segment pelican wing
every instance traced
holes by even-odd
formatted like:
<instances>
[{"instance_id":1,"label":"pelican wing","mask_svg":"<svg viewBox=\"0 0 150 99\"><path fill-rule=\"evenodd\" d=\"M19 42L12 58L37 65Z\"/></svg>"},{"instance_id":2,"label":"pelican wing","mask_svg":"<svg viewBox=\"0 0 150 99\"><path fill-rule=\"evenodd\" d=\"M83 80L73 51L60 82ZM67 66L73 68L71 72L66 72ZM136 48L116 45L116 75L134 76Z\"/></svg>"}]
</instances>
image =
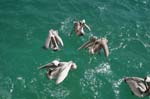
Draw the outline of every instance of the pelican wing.
<instances>
[{"instance_id":1,"label":"pelican wing","mask_svg":"<svg viewBox=\"0 0 150 99\"><path fill-rule=\"evenodd\" d=\"M61 68L60 72L56 81L56 84L58 84L62 82L67 76L71 67L71 64L67 64L69 63L66 64Z\"/></svg>"},{"instance_id":2,"label":"pelican wing","mask_svg":"<svg viewBox=\"0 0 150 99\"><path fill-rule=\"evenodd\" d=\"M144 86L143 79L136 77L132 77L130 78L125 78L126 83L130 86L129 87L134 94L135 95L139 97L143 97L147 95L149 94L147 93L142 93L139 88L139 82L141 86L141 83L143 87Z\"/></svg>"},{"instance_id":3,"label":"pelican wing","mask_svg":"<svg viewBox=\"0 0 150 99\"><path fill-rule=\"evenodd\" d=\"M91 39L79 47L78 50L82 49L83 48L87 48L91 46L93 46L93 45L95 42L97 38L93 37Z\"/></svg>"},{"instance_id":4,"label":"pelican wing","mask_svg":"<svg viewBox=\"0 0 150 99\"><path fill-rule=\"evenodd\" d=\"M53 69L50 74L49 76L48 74L49 79L54 79L58 77L60 71L60 67L56 67L58 68Z\"/></svg>"}]
</instances>

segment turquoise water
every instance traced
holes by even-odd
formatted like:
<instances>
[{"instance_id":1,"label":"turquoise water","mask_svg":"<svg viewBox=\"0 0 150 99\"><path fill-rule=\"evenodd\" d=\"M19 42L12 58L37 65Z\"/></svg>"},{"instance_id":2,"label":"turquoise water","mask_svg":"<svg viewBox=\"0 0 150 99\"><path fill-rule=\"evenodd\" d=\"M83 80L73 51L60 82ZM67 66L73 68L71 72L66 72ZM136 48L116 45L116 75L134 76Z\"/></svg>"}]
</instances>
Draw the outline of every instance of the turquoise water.
<instances>
[{"instance_id":1,"label":"turquoise water","mask_svg":"<svg viewBox=\"0 0 150 99\"><path fill-rule=\"evenodd\" d=\"M128 86L124 83L122 78L128 76L134 76L143 77L146 75L150 75L150 8L150 0L1 0L0 3L0 64L0 99L138 99L138 97L132 95ZM78 69L70 71L68 76L61 85L56 85L54 81L48 80L45 75L46 71L42 70L37 70L37 67L52 61L52 60L57 59L64 61L72 60L78 65ZM110 56L105 58L103 50L100 55L90 55L87 50L77 51L77 48L91 37L93 35L100 37L106 37L109 41L108 46L109 44ZM42 49L42 47L48 34L49 29L53 29L57 29L64 42L64 48L57 52ZM73 34L72 37L68 37L68 33L72 30L74 20L80 20L84 18L91 28L91 32L86 31L86 35L83 37L77 37ZM150 99L149 96L143 99Z\"/></svg>"}]
</instances>

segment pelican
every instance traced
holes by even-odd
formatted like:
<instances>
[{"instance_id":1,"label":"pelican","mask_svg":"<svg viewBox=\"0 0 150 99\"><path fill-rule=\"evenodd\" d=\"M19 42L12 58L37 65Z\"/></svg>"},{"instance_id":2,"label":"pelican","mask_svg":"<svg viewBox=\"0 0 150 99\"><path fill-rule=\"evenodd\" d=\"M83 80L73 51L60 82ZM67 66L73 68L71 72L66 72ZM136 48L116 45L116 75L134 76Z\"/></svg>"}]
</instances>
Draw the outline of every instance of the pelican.
<instances>
[{"instance_id":1,"label":"pelican","mask_svg":"<svg viewBox=\"0 0 150 99\"><path fill-rule=\"evenodd\" d=\"M49 29L49 34L46 40L45 44L45 48L48 49L49 47L53 50L56 51L60 49L59 46L60 44L63 48L64 45L62 40L58 34L58 31L51 29L50 31Z\"/></svg>"},{"instance_id":2,"label":"pelican","mask_svg":"<svg viewBox=\"0 0 150 99\"><path fill-rule=\"evenodd\" d=\"M94 37L91 37L89 41L88 41L82 45L80 45L82 46L77 49L79 50L83 48L85 48L89 49L89 53L93 54L100 53L101 48L103 48L105 55L107 58L109 56L109 52L108 45L107 46L108 40L105 38L97 38L96 36L92 36Z\"/></svg>"},{"instance_id":3,"label":"pelican","mask_svg":"<svg viewBox=\"0 0 150 99\"><path fill-rule=\"evenodd\" d=\"M85 19L84 19L80 21L74 21L74 30L77 36L83 36L85 34L84 29L85 26L89 31L91 31L90 27L87 25ZM72 33L71 31L70 36Z\"/></svg>"},{"instance_id":4,"label":"pelican","mask_svg":"<svg viewBox=\"0 0 150 99\"><path fill-rule=\"evenodd\" d=\"M146 77L143 79L144 78L134 77L128 77L124 78L124 81L127 83L133 94L139 97L143 97L148 96L150 95L150 77L146 76L148 77Z\"/></svg>"},{"instance_id":5,"label":"pelican","mask_svg":"<svg viewBox=\"0 0 150 99\"><path fill-rule=\"evenodd\" d=\"M40 69L45 69L43 68L49 69L53 69L62 65L58 60L55 60L47 64L43 65L37 68Z\"/></svg>"},{"instance_id":6,"label":"pelican","mask_svg":"<svg viewBox=\"0 0 150 99\"><path fill-rule=\"evenodd\" d=\"M56 79L56 84L60 84L67 76L69 72L70 69L77 69L77 65L73 62L72 61L66 62L61 62L57 60L52 61L54 62L49 63L38 68L39 69L47 68L48 72L47 73L47 77L50 79Z\"/></svg>"}]
</instances>

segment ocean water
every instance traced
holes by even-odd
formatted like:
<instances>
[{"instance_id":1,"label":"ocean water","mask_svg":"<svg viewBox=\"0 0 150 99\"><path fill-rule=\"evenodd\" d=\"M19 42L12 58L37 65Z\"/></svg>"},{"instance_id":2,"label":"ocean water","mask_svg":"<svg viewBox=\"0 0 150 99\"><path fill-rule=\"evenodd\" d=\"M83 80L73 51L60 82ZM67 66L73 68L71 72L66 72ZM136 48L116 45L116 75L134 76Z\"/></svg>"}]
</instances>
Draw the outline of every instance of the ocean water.
<instances>
[{"instance_id":1,"label":"ocean water","mask_svg":"<svg viewBox=\"0 0 150 99\"><path fill-rule=\"evenodd\" d=\"M130 76L145 77L146 75L150 75L150 0L0 0L0 99L138 99L138 97L132 95L130 89L123 81L123 77ZM71 70L68 76L63 83L56 85L55 81L47 79L45 75L46 71L36 69L41 65L45 64L54 60L54 59L58 59L61 61L74 61L78 66L77 70ZM89 39L93 35L100 37L106 37L109 41L108 45L109 45L110 54L108 58L105 58L103 50L99 55L90 55L87 50L76 51L78 47ZM64 42L64 47L60 51L54 52L51 50L45 50L42 48L45 42L49 29L55 29L59 31L59 34L62 38ZM73 25L73 21L85 19L87 24L91 27L92 32L86 31L85 37L77 37L74 33L70 38L68 34L72 29ZM143 99L150 99L150 97L146 97Z\"/></svg>"}]
</instances>

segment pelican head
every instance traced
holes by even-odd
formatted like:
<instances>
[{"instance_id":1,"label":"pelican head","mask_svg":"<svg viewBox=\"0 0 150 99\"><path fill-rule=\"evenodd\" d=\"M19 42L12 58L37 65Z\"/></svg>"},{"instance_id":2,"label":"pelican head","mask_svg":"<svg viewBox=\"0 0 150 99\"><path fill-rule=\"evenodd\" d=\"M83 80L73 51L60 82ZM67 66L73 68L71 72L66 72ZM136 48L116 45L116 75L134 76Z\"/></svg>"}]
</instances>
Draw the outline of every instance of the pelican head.
<instances>
[{"instance_id":1,"label":"pelican head","mask_svg":"<svg viewBox=\"0 0 150 99\"><path fill-rule=\"evenodd\" d=\"M146 82L150 82L150 77L147 76L145 79Z\"/></svg>"},{"instance_id":2,"label":"pelican head","mask_svg":"<svg viewBox=\"0 0 150 99\"><path fill-rule=\"evenodd\" d=\"M60 62L58 60L54 60L52 63L56 66L58 66Z\"/></svg>"},{"instance_id":3,"label":"pelican head","mask_svg":"<svg viewBox=\"0 0 150 99\"><path fill-rule=\"evenodd\" d=\"M77 66L74 62L70 61L71 67L73 69L77 69Z\"/></svg>"},{"instance_id":4,"label":"pelican head","mask_svg":"<svg viewBox=\"0 0 150 99\"><path fill-rule=\"evenodd\" d=\"M84 24L85 24L85 20L84 18L81 22Z\"/></svg>"},{"instance_id":5,"label":"pelican head","mask_svg":"<svg viewBox=\"0 0 150 99\"><path fill-rule=\"evenodd\" d=\"M105 38L100 39L104 42L108 43L108 40Z\"/></svg>"}]
</instances>

